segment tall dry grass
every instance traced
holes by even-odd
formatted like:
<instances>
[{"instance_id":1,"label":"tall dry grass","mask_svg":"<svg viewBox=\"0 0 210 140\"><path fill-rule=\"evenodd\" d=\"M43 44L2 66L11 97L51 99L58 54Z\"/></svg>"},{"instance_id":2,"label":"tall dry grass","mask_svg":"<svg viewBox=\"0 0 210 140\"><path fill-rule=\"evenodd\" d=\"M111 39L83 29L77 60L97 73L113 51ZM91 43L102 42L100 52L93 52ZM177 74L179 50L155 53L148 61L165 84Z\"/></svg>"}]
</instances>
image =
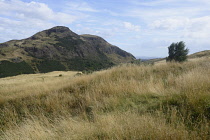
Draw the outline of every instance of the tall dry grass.
<instances>
[{"instance_id":1,"label":"tall dry grass","mask_svg":"<svg viewBox=\"0 0 210 140\"><path fill-rule=\"evenodd\" d=\"M44 74L27 74L10 77L0 79L0 95L2 100L5 99L17 98L20 97L20 98L32 95L40 94L45 93L45 94L51 91L53 91L61 88L67 86L68 82L66 81L70 81L70 79L74 78L74 77L77 72L71 71L66 72L62 71L56 71L52 72Z\"/></svg>"},{"instance_id":2,"label":"tall dry grass","mask_svg":"<svg viewBox=\"0 0 210 140\"><path fill-rule=\"evenodd\" d=\"M24 95L21 90L14 90L13 88L5 90L2 86L0 92L2 97L0 107L0 119L1 139L13 139L184 139L210 139L210 79L210 59L206 58L198 61L187 62L183 63L169 63L161 65L146 66L129 64L118 66L107 70L96 72L92 74L76 77L62 76L64 77L50 77L52 78L44 83L47 85L47 90L41 87L38 94L32 94L37 91L33 89L33 83L31 86L31 90L21 84L14 88L25 89ZM17 84L14 79L10 86ZM44 85L40 84L35 86L42 87ZM4 96L9 97L6 101Z\"/></svg>"}]
</instances>

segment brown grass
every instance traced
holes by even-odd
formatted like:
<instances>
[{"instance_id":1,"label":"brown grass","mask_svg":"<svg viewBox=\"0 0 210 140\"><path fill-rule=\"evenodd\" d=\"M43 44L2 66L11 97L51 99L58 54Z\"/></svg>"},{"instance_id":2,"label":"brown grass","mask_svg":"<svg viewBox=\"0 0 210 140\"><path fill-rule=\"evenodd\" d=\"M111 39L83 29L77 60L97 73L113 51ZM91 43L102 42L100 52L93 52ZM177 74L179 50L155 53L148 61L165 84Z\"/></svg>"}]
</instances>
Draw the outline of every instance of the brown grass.
<instances>
[{"instance_id":1,"label":"brown grass","mask_svg":"<svg viewBox=\"0 0 210 140\"><path fill-rule=\"evenodd\" d=\"M2 96L2 98L14 98L32 95L40 94L45 93L45 94L51 91L54 91L63 87L64 86L65 86L69 83L66 81L70 81L70 79L74 78L74 77L77 72L69 71L70 72L59 71L55 71L53 72L52 72L44 74L28 74L15 76L11 77L3 78L0 79L0 96Z\"/></svg>"},{"instance_id":2,"label":"brown grass","mask_svg":"<svg viewBox=\"0 0 210 140\"><path fill-rule=\"evenodd\" d=\"M75 72L68 75L63 74L63 77L57 77L60 73L44 75L45 81L39 80L40 75L27 75L8 78L0 79L0 128L2 132L0 138L5 139L96 139L175 139L210 139L210 130L209 126L210 122L210 58L204 58L197 61L193 61L182 63L169 63L161 65L145 66L140 66L128 64L101 71L88 75L74 77Z\"/></svg>"}]
</instances>

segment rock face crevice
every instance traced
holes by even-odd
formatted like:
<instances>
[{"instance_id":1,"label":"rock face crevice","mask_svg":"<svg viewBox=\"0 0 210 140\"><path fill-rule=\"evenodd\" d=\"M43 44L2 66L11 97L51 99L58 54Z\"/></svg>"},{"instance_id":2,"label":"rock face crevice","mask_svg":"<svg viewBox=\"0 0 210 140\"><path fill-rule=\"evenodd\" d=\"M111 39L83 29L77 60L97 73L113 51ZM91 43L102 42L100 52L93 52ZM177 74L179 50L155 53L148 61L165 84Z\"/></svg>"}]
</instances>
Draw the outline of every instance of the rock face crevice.
<instances>
[{"instance_id":1,"label":"rock face crevice","mask_svg":"<svg viewBox=\"0 0 210 140\"><path fill-rule=\"evenodd\" d=\"M121 49L116 46L110 44L102 38L98 36L85 34L86 35L79 35L71 31L68 27L61 26L57 26L50 29L39 32L28 38L20 40L13 40L0 44L0 61L8 61L11 66L13 62L12 59L17 58L21 58L21 61L15 61L17 67L18 62L26 62L25 63L33 68L35 72L41 72L45 72L57 70L97 70L109 67L120 63L129 62L135 59L133 55ZM4 72L1 70L4 65L0 64L0 72ZM40 68L44 66L46 68ZM60 66L62 68L56 68ZM52 65L58 65L56 66Z\"/></svg>"}]
</instances>

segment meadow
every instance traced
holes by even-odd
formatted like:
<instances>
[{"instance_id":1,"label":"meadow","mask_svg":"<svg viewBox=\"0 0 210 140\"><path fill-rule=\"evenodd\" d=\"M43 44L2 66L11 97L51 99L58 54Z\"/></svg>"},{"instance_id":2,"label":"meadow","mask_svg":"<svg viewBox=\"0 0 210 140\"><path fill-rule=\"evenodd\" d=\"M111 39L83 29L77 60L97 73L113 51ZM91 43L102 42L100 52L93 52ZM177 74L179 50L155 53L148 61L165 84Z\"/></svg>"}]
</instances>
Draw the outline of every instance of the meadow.
<instances>
[{"instance_id":1,"label":"meadow","mask_svg":"<svg viewBox=\"0 0 210 140\"><path fill-rule=\"evenodd\" d=\"M75 76L76 72L55 72L43 74L33 74L4 78L0 78L0 139L13 140L27 139L42 140L55 140L59 139L66 140L70 139L75 140L91 139L109 140L107 139L126 140L144 139L171 140L206 140L210 139L210 58L206 57L182 63L165 63L150 65L122 64L109 69L79 76Z\"/></svg>"}]
</instances>

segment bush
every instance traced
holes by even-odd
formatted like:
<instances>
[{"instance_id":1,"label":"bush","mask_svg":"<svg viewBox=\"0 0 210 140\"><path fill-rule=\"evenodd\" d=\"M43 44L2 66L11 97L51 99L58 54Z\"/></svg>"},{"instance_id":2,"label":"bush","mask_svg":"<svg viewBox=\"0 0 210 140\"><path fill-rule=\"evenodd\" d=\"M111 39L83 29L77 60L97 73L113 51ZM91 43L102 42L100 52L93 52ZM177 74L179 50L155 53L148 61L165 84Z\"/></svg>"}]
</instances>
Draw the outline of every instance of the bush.
<instances>
[{"instance_id":1,"label":"bush","mask_svg":"<svg viewBox=\"0 0 210 140\"><path fill-rule=\"evenodd\" d=\"M166 60L167 61L171 61L182 62L187 60L187 55L189 51L190 50L186 48L185 50L185 44L182 40L181 42L173 43L168 47L169 55Z\"/></svg>"}]
</instances>

